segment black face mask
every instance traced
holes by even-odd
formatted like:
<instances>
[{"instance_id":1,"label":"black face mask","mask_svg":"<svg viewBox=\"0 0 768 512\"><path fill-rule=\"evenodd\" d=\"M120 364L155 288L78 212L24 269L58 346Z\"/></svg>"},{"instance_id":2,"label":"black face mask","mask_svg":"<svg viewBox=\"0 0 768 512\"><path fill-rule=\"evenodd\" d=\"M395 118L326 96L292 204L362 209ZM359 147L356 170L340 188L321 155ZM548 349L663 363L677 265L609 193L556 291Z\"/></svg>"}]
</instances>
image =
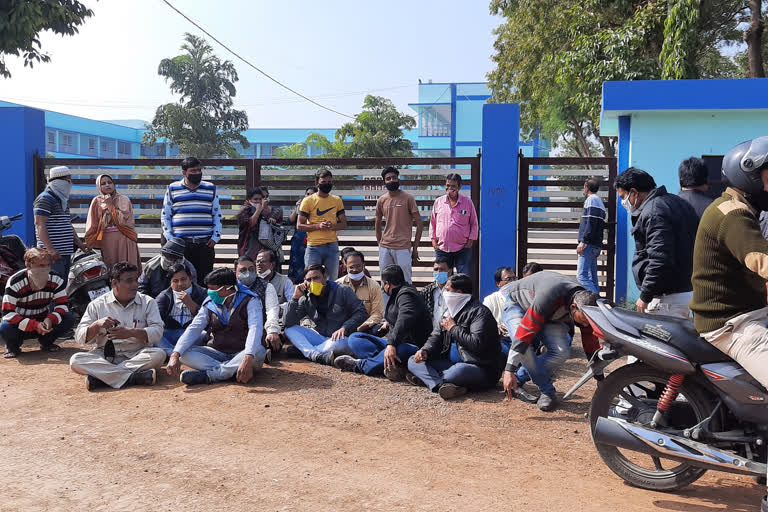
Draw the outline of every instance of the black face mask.
<instances>
[{"instance_id":1,"label":"black face mask","mask_svg":"<svg viewBox=\"0 0 768 512\"><path fill-rule=\"evenodd\" d=\"M188 174L186 179L190 182L189 183L194 185L198 185L201 183L202 177L202 173L196 173L192 174Z\"/></svg>"},{"instance_id":2,"label":"black face mask","mask_svg":"<svg viewBox=\"0 0 768 512\"><path fill-rule=\"evenodd\" d=\"M398 180L395 182L390 182L385 184L386 189L389 191L397 191L400 185Z\"/></svg>"},{"instance_id":3,"label":"black face mask","mask_svg":"<svg viewBox=\"0 0 768 512\"><path fill-rule=\"evenodd\" d=\"M328 183L318 184L318 189L322 192L327 194L328 192L329 194L333 187L333 184Z\"/></svg>"}]
</instances>

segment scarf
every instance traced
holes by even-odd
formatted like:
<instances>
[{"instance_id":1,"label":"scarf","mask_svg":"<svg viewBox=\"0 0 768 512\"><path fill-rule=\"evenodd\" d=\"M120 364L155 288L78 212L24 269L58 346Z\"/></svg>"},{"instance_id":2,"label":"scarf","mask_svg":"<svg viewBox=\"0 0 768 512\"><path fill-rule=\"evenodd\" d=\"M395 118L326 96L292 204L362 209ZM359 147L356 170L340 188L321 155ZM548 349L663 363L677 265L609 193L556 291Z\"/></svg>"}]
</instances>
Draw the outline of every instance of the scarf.
<instances>
[{"instance_id":1,"label":"scarf","mask_svg":"<svg viewBox=\"0 0 768 512\"><path fill-rule=\"evenodd\" d=\"M116 204L120 195L116 189L110 198L101 194L100 183L102 178L106 177L113 178L106 174L101 174L96 179L96 186L99 193L98 197L102 211L98 224L97 229L86 238L86 242L89 246L93 246L97 241L101 241L108 224L105 213L108 212L115 227L127 238L135 242L137 241L137 235L134 229L123 224L121 221L117 211Z\"/></svg>"}]
</instances>

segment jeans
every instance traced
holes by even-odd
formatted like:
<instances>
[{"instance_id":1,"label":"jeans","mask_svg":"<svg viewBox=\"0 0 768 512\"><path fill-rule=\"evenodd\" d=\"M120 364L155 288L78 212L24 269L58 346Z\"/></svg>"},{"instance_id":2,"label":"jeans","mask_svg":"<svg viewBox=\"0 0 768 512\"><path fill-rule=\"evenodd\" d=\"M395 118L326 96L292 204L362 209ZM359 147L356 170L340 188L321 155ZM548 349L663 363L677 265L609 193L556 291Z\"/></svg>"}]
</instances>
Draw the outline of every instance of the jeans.
<instances>
[{"instance_id":1,"label":"jeans","mask_svg":"<svg viewBox=\"0 0 768 512\"><path fill-rule=\"evenodd\" d=\"M582 254L578 256L577 271L577 278L580 284L584 286L586 289L599 294L599 286L597 266L597 261L602 248L585 243Z\"/></svg>"},{"instance_id":2,"label":"jeans","mask_svg":"<svg viewBox=\"0 0 768 512\"><path fill-rule=\"evenodd\" d=\"M379 249L379 263L380 271L384 269L387 265L394 264L400 266L403 271L406 283L410 284L412 281L412 268L411 249L392 249L381 247Z\"/></svg>"},{"instance_id":3,"label":"jeans","mask_svg":"<svg viewBox=\"0 0 768 512\"><path fill-rule=\"evenodd\" d=\"M294 346L309 360L314 361L321 355L342 347L346 344L347 338L337 341L333 341L329 338L320 334L315 330L300 326L293 326L285 329L285 335Z\"/></svg>"},{"instance_id":4,"label":"jeans","mask_svg":"<svg viewBox=\"0 0 768 512\"><path fill-rule=\"evenodd\" d=\"M314 246L307 246L305 254L305 268L313 264L322 264L325 266L328 279L335 281L338 277L339 256L338 243L333 241L332 243Z\"/></svg>"},{"instance_id":5,"label":"jeans","mask_svg":"<svg viewBox=\"0 0 768 512\"><path fill-rule=\"evenodd\" d=\"M173 353L175 346L181 336L185 331L185 329L165 329L161 340L154 346L163 349L169 357ZM205 340L206 335L202 334L201 339L196 342L196 345L203 345Z\"/></svg>"},{"instance_id":6,"label":"jeans","mask_svg":"<svg viewBox=\"0 0 768 512\"><path fill-rule=\"evenodd\" d=\"M521 366L516 373L518 384L521 385L531 379L544 394L555 394L555 389L551 379L551 374L569 358L572 341L567 324L561 323L553 323L547 322L540 331L538 337L547 349L546 353L534 356L535 368L528 368ZM505 306L503 318L509 333L515 333L525 314L522 308L517 304L510 301ZM535 350L531 346L528 350Z\"/></svg>"},{"instance_id":7,"label":"jeans","mask_svg":"<svg viewBox=\"0 0 768 512\"><path fill-rule=\"evenodd\" d=\"M39 343L43 348L52 346L56 339L74 326L74 319L71 313L67 313L62 316L62 321L53 327L50 333L42 336L36 331L30 332L20 331L17 326L6 321L0 322L0 336L5 342L6 350L10 352L19 352L22 344L25 339L38 338Z\"/></svg>"},{"instance_id":8,"label":"jeans","mask_svg":"<svg viewBox=\"0 0 768 512\"><path fill-rule=\"evenodd\" d=\"M408 370L419 379L433 392L437 392L442 384L449 383L472 390L481 390L494 386L495 382L491 383L484 369L477 365L463 362L454 363L447 359L440 359L417 364L412 356L408 360Z\"/></svg>"},{"instance_id":9,"label":"jeans","mask_svg":"<svg viewBox=\"0 0 768 512\"><path fill-rule=\"evenodd\" d=\"M464 248L456 252L448 252L438 249L435 252L435 258L439 257L448 258L449 266L456 269L456 273L462 273L471 276L472 274L472 248Z\"/></svg>"},{"instance_id":10,"label":"jeans","mask_svg":"<svg viewBox=\"0 0 768 512\"><path fill-rule=\"evenodd\" d=\"M51 264L51 270L60 276L64 279L65 287L68 280L68 276L71 265L71 255L62 255L55 262Z\"/></svg>"},{"instance_id":11,"label":"jeans","mask_svg":"<svg viewBox=\"0 0 768 512\"><path fill-rule=\"evenodd\" d=\"M306 236L306 232L296 231L292 237L289 262L288 277L293 281L291 282L303 281L303 271L305 267Z\"/></svg>"},{"instance_id":12,"label":"jeans","mask_svg":"<svg viewBox=\"0 0 768 512\"><path fill-rule=\"evenodd\" d=\"M245 350L235 353L225 353L208 346L195 346L191 348L180 357L180 361L185 365L200 371L205 371L208 377L211 382L230 380L236 373L246 354ZM266 354L266 350L261 344L257 344L254 356L253 365L254 370L259 370L263 365Z\"/></svg>"},{"instance_id":13,"label":"jeans","mask_svg":"<svg viewBox=\"0 0 768 512\"><path fill-rule=\"evenodd\" d=\"M208 247L207 243L193 243L187 238L184 253L185 259L190 262L195 269L197 274L197 280L199 285L205 287L204 281L206 276L213 270L215 259L215 251L213 247Z\"/></svg>"},{"instance_id":14,"label":"jeans","mask_svg":"<svg viewBox=\"0 0 768 512\"><path fill-rule=\"evenodd\" d=\"M378 337L365 333L355 332L349 338L348 343L350 350L355 357L359 359L357 366L361 372L367 375L382 375L384 368L384 356L387 343L386 339ZM396 352L397 356L401 361L405 362L419 350L417 346L410 344L402 343L396 347Z\"/></svg>"}]
</instances>

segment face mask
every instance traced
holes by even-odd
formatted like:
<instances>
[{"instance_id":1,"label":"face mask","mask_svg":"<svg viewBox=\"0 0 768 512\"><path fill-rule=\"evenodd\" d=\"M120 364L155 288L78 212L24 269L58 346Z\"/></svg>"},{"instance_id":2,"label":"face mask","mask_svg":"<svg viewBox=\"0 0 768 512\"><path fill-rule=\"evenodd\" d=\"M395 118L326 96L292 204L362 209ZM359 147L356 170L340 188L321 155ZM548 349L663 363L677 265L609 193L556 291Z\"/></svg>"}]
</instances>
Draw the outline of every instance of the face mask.
<instances>
[{"instance_id":1,"label":"face mask","mask_svg":"<svg viewBox=\"0 0 768 512\"><path fill-rule=\"evenodd\" d=\"M208 290L207 293L212 302L217 305L222 305L227 297L224 297L219 294L220 289L221 290L226 288L222 287L217 290Z\"/></svg>"},{"instance_id":2,"label":"face mask","mask_svg":"<svg viewBox=\"0 0 768 512\"><path fill-rule=\"evenodd\" d=\"M390 182L385 184L386 189L389 191L396 191L398 190L400 185L398 180L397 182Z\"/></svg>"},{"instance_id":3,"label":"face mask","mask_svg":"<svg viewBox=\"0 0 768 512\"><path fill-rule=\"evenodd\" d=\"M41 268L28 269L27 273L32 286L37 290L41 289L47 284L50 272L50 267L43 267Z\"/></svg>"},{"instance_id":4,"label":"face mask","mask_svg":"<svg viewBox=\"0 0 768 512\"><path fill-rule=\"evenodd\" d=\"M624 208L631 214L635 212L637 210L636 206L631 204L629 197L631 197L630 196L629 192L626 197L626 198L622 199L621 203Z\"/></svg>"},{"instance_id":5,"label":"face mask","mask_svg":"<svg viewBox=\"0 0 768 512\"><path fill-rule=\"evenodd\" d=\"M363 277L365 277L364 271L356 274L348 273L348 275L352 280L357 281L363 279Z\"/></svg>"},{"instance_id":6,"label":"face mask","mask_svg":"<svg viewBox=\"0 0 768 512\"><path fill-rule=\"evenodd\" d=\"M319 184L318 187L319 190L324 193L330 193L333 187L333 184L327 183L323 183L325 184Z\"/></svg>"},{"instance_id":7,"label":"face mask","mask_svg":"<svg viewBox=\"0 0 768 512\"><path fill-rule=\"evenodd\" d=\"M442 285L446 283L448 279L448 272L433 272L433 276L436 283Z\"/></svg>"},{"instance_id":8,"label":"face mask","mask_svg":"<svg viewBox=\"0 0 768 512\"><path fill-rule=\"evenodd\" d=\"M321 282L311 281L309 287L310 293L316 296L320 296L323 290L324 286Z\"/></svg>"},{"instance_id":9,"label":"face mask","mask_svg":"<svg viewBox=\"0 0 768 512\"><path fill-rule=\"evenodd\" d=\"M471 296L470 294L461 293L445 291L443 293L443 297L445 301L447 310L451 316L451 317L455 317L464 305L470 300Z\"/></svg>"},{"instance_id":10,"label":"face mask","mask_svg":"<svg viewBox=\"0 0 768 512\"><path fill-rule=\"evenodd\" d=\"M58 196L64 201L68 201L70 196L72 187L72 183L66 181L62 179L57 179L49 183L49 188Z\"/></svg>"},{"instance_id":11,"label":"face mask","mask_svg":"<svg viewBox=\"0 0 768 512\"><path fill-rule=\"evenodd\" d=\"M268 269L262 272L257 272L257 274L260 278L265 279L272 273L271 269Z\"/></svg>"},{"instance_id":12,"label":"face mask","mask_svg":"<svg viewBox=\"0 0 768 512\"><path fill-rule=\"evenodd\" d=\"M248 271L238 273L238 279L244 286L250 287L255 281L257 276L256 272Z\"/></svg>"},{"instance_id":13,"label":"face mask","mask_svg":"<svg viewBox=\"0 0 768 512\"><path fill-rule=\"evenodd\" d=\"M182 293L191 294L192 290L192 286L190 286L190 287L182 291L180 291L172 290L175 298L178 300L181 294Z\"/></svg>"},{"instance_id":14,"label":"face mask","mask_svg":"<svg viewBox=\"0 0 768 512\"><path fill-rule=\"evenodd\" d=\"M188 182L193 185L198 185L201 183L202 179L202 173L196 173L194 174L188 174L187 177Z\"/></svg>"},{"instance_id":15,"label":"face mask","mask_svg":"<svg viewBox=\"0 0 768 512\"><path fill-rule=\"evenodd\" d=\"M172 260L161 254L160 263L161 268L166 271L170 270L171 267L177 262L176 260Z\"/></svg>"}]
</instances>

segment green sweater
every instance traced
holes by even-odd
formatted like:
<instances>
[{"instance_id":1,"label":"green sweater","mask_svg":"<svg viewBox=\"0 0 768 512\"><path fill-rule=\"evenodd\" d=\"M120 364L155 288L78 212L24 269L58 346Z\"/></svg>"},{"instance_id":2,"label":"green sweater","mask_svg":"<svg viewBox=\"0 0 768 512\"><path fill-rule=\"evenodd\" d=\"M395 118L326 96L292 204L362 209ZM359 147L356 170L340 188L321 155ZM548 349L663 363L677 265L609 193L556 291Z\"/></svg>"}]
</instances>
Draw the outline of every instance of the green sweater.
<instances>
[{"instance_id":1,"label":"green sweater","mask_svg":"<svg viewBox=\"0 0 768 512\"><path fill-rule=\"evenodd\" d=\"M723 327L728 320L736 316L766 307L766 279L768 275L768 241L762 237L758 217L759 213L746 202L740 191L729 188L706 209L700 221L695 243L692 275L693 299L690 305L694 315L694 323L698 333L706 333Z\"/></svg>"}]
</instances>

